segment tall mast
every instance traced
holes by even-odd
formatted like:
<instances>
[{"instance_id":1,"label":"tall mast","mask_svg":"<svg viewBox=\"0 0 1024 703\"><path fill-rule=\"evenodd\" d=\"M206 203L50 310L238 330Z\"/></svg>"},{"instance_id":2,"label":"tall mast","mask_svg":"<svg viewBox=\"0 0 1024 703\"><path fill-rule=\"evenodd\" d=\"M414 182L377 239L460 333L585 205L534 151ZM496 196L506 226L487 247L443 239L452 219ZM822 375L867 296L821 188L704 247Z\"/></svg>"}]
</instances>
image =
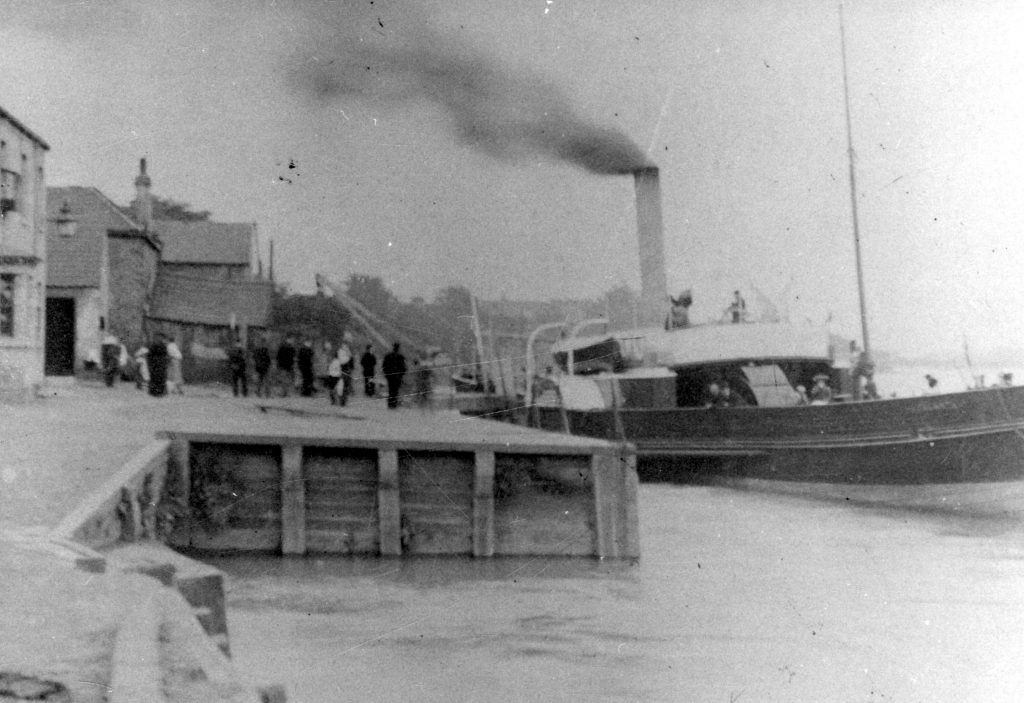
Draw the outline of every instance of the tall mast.
<instances>
[{"instance_id":1,"label":"tall mast","mask_svg":"<svg viewBox=\"0 0 1024 703\"><path fill-rule=\"evenodd\" d=\"M857 203L857 193L855 167L855 154L853 146L848 82L843 5L839 4L843 76L845 114L847 133L849 170L850 192L852 211L852 219L855 247L856 267L864 360L870 359L870 349L864 288Z\"/></svg>"}]
</instances>

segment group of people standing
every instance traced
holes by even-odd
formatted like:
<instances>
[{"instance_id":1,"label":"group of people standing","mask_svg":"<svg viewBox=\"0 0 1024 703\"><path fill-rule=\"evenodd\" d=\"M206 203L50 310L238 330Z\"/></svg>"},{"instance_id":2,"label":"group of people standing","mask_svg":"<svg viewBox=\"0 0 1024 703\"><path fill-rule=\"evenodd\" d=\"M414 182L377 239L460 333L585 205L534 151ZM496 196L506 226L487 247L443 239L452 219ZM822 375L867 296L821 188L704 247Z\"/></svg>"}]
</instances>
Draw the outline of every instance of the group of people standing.
<instances>
[{"instance_id":1,"label":"group of people standing","mask_svg":"<svg viewBox=\"0 0 1024 703\"><path fill-rule=\"evenodd\" d=\"M228 363L231 371L233 395L248 396L249 357L252 363L255 394L259 397L290 396L295 389L304 397L311 397L319 390L326 391L332 404L345 405L352 391L352 375L354 359L347 336L335 349L329 341L324 341L320 351L315 350L312 339L306 338L297 346L294 335L287 335L272 356L266 338L262 337L247 353L240 340L236 341L228 353ZM376 360L369 345L364 356L371 359L369 367L364 365L364 375L368 372L371 382L375 372Z\"/></svg>"},{"instance_id":2,"label":"group of people standing","mask_svg":"<svg viewBox=\"0 0 1024 703\"><path fill-rule=\"evenodd\" d=\"M319 391L325 391L332 405L345 406L353 393L354 373L357 360L350 346L351 338L347 333L336 348L328 341L323 341L320 350L316 349L313 340L307 337L297 346L295 335L287 335L272 356L266 339L262 338L248 352L238 340L227 353L231 373L234 396L248 396L248 364L251 357L256 395L260 397L290 396L295 389L304 397L311 397ZM401 386L407 370L405 359L397 342L391 351L385 355L381 367L386 382L388 408L397 408ZM372 346L368 344L358 361L363 380L363 392L366 397L374 397L377 391L376 380L378 361Z\"/></svg>"},{"instance_id":3,"label":"group of people standing","mask_svg":"<svg viewBox=\"0 0 1024 703\"><path fill-rule=\"evenodd\" d=\"M353 393L354 373L357 360L350 346L351 338L347 333L336 348L328 341L324 341L320 350L315 349L312 339L306 338L297 346L294 335L287 335L272 355L265 336L247 349L239 338L229 348L226 355L234 396L248 396L250 380L255 384L255 395L259 397L290 396L295 389L305 398L324 390L332 405L345 406ZM161 396L171 393L183 394L182 353L176 342L162 333L156 333L149 345L140 347L133 356L137 388L147 388L150 395ZM384 356L381 368L387 388L387 406L397 409L404 379L409 369L399 344L395 343L391 351ZM106 384L110 387L129 363L127 349L114 337L108 334L101 347L100 363ZM369 343L358 360L363 380L363 393L368 398L376 396L378 359ZM418 360L415 364L417 397L430 399L429 369Z\"/></svg>"},{"instance_id":4,"label":"group of people standing","mask_svg":"<svg viewBox=\"0 0 1024 703\"><path fill-rule=\"evenodd\" d=\"M183 355L177 343L162 333L156 333L150 346L142 346L133 354L136 365L136 385L140 388L146 388L150 395L157 397L171 393L184 394L183 388L184 384L182 369Z\"/></svg>"}]
</instances>

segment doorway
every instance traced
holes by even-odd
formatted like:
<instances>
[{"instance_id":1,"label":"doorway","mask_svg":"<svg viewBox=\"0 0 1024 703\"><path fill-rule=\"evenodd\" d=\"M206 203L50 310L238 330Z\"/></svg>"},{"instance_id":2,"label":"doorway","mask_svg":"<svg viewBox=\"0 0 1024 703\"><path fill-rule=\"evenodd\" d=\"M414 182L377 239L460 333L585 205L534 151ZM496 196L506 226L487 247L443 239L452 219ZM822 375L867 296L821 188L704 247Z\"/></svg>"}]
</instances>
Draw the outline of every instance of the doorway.
<instances>
[{"instance_id":1,"label":"doorway","mask_svg":"<svg viewBox=\"0 0 1024 703\"><path fill-rule=\"evenodd\" d=\"M45 361L45 374L49 376L68 376L74 374L75 349L75 298L46 298Z\"/></svg>"}]
</instances>

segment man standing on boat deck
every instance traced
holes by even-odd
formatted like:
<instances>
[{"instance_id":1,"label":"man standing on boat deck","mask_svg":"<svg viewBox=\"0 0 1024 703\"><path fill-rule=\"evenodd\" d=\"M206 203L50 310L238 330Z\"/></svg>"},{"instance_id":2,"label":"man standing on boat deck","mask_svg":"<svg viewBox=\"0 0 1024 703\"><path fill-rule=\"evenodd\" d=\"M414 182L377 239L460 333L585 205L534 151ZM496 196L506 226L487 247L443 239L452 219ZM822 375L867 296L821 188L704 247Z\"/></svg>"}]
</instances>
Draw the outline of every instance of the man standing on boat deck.
<instances>
[{"instance_id":1,"label":"man standing on boat deck","mask_svg":"<svg viewBox=\"0 0 1024 703\"><path fill-rule=\"evenodd\" d=\"M738 323L746 320L746 308L745 301L741 295L739 289L734 292L734 298L728 309L731 316L732 323Z\"/></svg>"},{"instance_id":2,"label":"man standing on boat deck","mask_svg":"<svg viewBox=\"0 0 1024 703\"><path fill-rule=\"evenodd\" d=\"M668 330L684 328L689 326L688 308L692 305L693 300L691 291L687 289L677 298L669 297L671 304L669 317L666 323L666 329Z\"/></svg>"}]
</instances>

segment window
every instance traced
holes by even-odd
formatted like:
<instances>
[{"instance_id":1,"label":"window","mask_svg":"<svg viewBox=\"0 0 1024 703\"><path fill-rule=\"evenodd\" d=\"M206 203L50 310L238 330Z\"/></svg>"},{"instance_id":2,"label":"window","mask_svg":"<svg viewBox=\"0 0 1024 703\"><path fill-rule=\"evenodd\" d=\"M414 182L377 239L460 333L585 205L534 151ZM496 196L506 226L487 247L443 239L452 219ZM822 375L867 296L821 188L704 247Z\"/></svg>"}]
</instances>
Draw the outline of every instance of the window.
<instances>
[{"instance_id":1,"label":"window","mask_svg":"<svg viewBox=\"0 0 1024 703\"><path fill-rule=\"evenodd\" d=\"M0 274L0 337L14 337L14 318L15 308L14 304L15 286L15 274Z\"/></svg>"},{"instance_id":2,"label":"window","mask_svg":"<svg viewBox=\"0 0 1024 703\"><path fill-rule=\"evenodd\" d=\"M7 170L0 170L0 217L10 211L17 210L17 206L20 192L21 178L20 174Z\"/></svg>"}]
</instances>

